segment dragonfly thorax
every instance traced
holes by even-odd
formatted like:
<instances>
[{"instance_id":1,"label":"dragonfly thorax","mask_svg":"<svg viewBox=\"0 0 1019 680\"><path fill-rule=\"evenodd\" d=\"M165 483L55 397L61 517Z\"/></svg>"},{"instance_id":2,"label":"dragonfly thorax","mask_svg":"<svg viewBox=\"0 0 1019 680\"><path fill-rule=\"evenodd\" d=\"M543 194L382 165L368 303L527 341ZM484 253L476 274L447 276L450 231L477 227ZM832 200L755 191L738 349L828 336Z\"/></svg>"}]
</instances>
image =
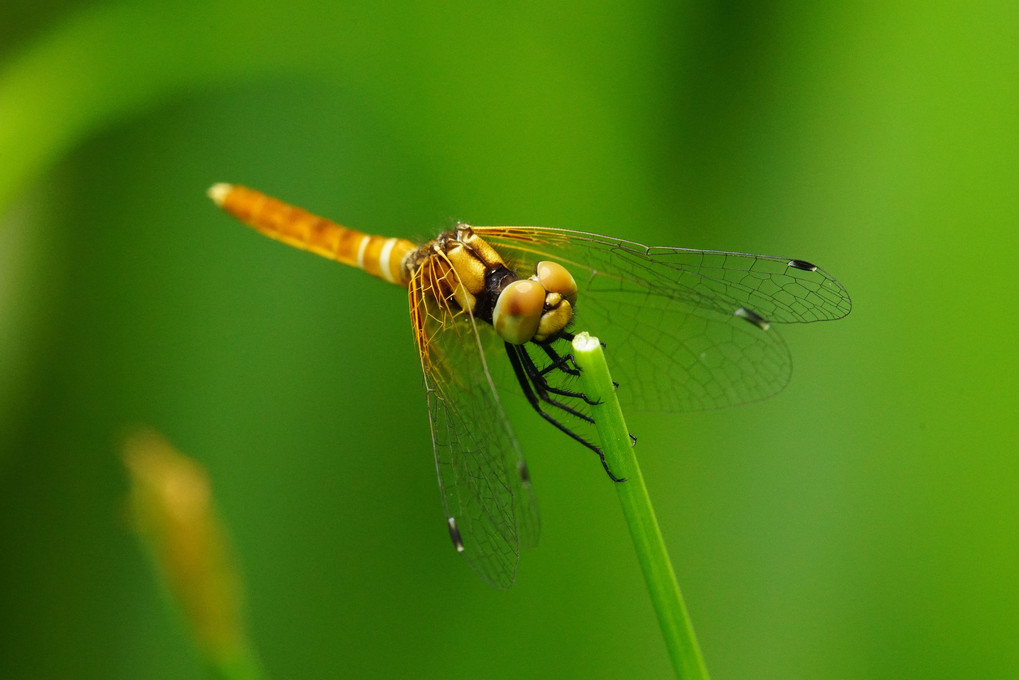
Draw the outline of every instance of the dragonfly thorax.
<instances>
[{"instance_id":1,"label":"dragonfly thorax","mask_svg":"<svg viewBox=\"0 0 1019 680\"><path fill-rule=\"evenodd\" d=\"M518 345L532 341L544 342L564 330L572 320L577 297L577 287L572 275L562 266L554 262L542 261L537 264L534 274L527 278L521 278L509 268L495 249L465 224L459 224L456 229L442 234L433 242L425 258L433 284L428 288L441 295L443 299L471 312L475 318L491 323L500 337L507 342Z\"/></svg>"}]
</instances>

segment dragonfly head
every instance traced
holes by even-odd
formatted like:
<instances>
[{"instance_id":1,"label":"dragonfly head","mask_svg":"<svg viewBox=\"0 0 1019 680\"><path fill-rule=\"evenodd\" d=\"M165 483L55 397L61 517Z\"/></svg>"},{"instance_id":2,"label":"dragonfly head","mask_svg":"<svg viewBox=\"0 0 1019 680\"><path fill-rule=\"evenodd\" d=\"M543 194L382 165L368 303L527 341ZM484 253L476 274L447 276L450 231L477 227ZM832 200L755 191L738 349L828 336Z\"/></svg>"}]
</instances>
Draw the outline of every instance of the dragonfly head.
<instances>
[{"instance_id":1,"label":"dragonfly head","mask_svg":"<svg viewBox=\"0 0 1019 680\"><path fill-rule=\"evenodd\" d=\"M500 337L512 344L523 344L530 341L542 342L563 330L573 318L573 308L577 298L577 286L571 274L563 267L556 263L544 261L537 264L535 276L514 281L502 290L493 308L492 323Z\"/></svg>"}]
</instances>

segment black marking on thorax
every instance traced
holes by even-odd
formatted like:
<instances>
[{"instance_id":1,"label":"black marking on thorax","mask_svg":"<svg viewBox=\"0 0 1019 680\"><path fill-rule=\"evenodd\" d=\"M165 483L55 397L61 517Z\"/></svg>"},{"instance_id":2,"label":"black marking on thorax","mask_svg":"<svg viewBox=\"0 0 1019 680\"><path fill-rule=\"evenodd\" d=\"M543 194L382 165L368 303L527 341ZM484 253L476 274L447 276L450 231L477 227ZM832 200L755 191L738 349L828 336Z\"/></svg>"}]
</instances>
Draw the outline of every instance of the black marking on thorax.
<instances>
[{"instance_id":1,"label":"black marking on thorax","mask_svg":"<svg viewBox=\"0 0 1019 680\"><path fill-rule=\"evenodd\" d=\"M504 265L501 264L485 272L485 286L483 291L476 296L475 308L473 312L474 317L491 324L494 307L499 296L508 285L519 278L515 273Z\"/></svg>"}]
</instances>

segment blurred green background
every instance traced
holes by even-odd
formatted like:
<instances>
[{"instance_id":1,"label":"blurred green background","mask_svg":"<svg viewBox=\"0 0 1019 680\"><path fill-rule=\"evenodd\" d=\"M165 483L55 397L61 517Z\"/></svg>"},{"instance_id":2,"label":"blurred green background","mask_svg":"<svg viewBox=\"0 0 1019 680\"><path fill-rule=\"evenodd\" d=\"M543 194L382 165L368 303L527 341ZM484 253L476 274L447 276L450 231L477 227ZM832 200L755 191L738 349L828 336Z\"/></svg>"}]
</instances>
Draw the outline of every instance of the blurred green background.
<instances>
[{"instance_id":1,"label":"blurred green background","mask_svg":"<svg viewBox=\"0 0 1019 680\"><path fill-rule=\"evenodd\" d=\"M610 482L588 452L556 436L515 397L507 403L530 464L543 517L542 544L522 558L516 587L505 593L490 589L451 551L439 503L421 385L403 292L357 272L257 236L218 213L203 193L216 180L249 184L369 232L422 238L460 218L478 224L537 224L578 228L655 243L788 255L817 262L840 278L854 297L855 311L844 321L783 329L796 363L792 385L768 402L707 414L628 414L646 476L712 678L1019 678L1019 443L1014 259L1019 245L1019 3L999 2L653 3L402 3L78 2L8 0L0 11L0 678L183 678L203 675L200 659L124 518L125 477L116 437L129 424L148 423L206 466L245 575L250 631L270 678L670 677L669 663Z\"/></svg>"}]
</instances>

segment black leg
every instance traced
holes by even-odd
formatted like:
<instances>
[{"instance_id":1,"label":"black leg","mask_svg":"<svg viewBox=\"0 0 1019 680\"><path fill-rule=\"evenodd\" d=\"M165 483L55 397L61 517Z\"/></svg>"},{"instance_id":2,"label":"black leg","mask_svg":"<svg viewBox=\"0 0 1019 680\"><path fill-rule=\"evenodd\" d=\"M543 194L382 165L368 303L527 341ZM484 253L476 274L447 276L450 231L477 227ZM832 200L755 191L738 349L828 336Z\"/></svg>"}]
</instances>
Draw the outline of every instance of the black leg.
<instances>
[{"instance_id":1,"label":"black leg","mask_svg":"<svg viewBox=\"0 0 1019 680\"><path fill-rule=\"evenodd\" d=\"M554 348L551 341L543 343L537 343L542 349L551 361L550 365L539 372L543 375L555 370L559 370L574 376L579 376L580 371L575 362L573 355L568 353L564 355L560 355Z\"/></svg>"},{"instance_id":2,"label":"black leg","mask_svg":"<svg viewBox=\"0 0 1019 680\"><path fill-rule=\"evenodd\" d=\"M601 449L589 442L542 409L541 401L590 423L594 423L593 419L550 397L549 392L563 396L587 399L584 395L571 393L560 394L564 392L549 387L541 372L537 368L524 346L506 343L506 349L515 374L525 396L533 409L547 421L579 443L597 454L608 476L615 482L621 482L626 480L615 476L609 468Z\"/></svg>"},{"instance_id":3,"label":"black leg","mask_svg":"<svg viewBox=\"0 0 1019 680\"><path fill-rule=\"evenodd\" d=\"M546 402L588 422L594 423L593 419L572 409L564 404L551 399L547 396L549 393L561 396L580 399L590 405L596 405L600 402L590 399L583 393L553 387L549 384L545 377L554 366L543 369L539 369L525 347L521 346L520 359L539 399ZM579 375L579 370L575 373L563 367L563 372L569 375Z\"/></svg>"},{"instance_id":4,"label":"black leg","mask_svg":"<svg viewBox=\"0 0 1019 680\"><path fill-rule=\"evenodd\" d=\"M571 375L579 375L580 371L572 354L568 354L560 356L552 346L552 341L544 343L535 343L540 345L552 361L552 364L541 370L541 374L544 375L554 370L561 370ZM561 339L571 343L575 335L562 331L556 339ZM614 379L612 382L614 389L618 389L619 385ZM607 348L606 343L600 342L601 348ZM599 402L588 401L588 403L594 405Z\"/></svg>"}]
</instances>

